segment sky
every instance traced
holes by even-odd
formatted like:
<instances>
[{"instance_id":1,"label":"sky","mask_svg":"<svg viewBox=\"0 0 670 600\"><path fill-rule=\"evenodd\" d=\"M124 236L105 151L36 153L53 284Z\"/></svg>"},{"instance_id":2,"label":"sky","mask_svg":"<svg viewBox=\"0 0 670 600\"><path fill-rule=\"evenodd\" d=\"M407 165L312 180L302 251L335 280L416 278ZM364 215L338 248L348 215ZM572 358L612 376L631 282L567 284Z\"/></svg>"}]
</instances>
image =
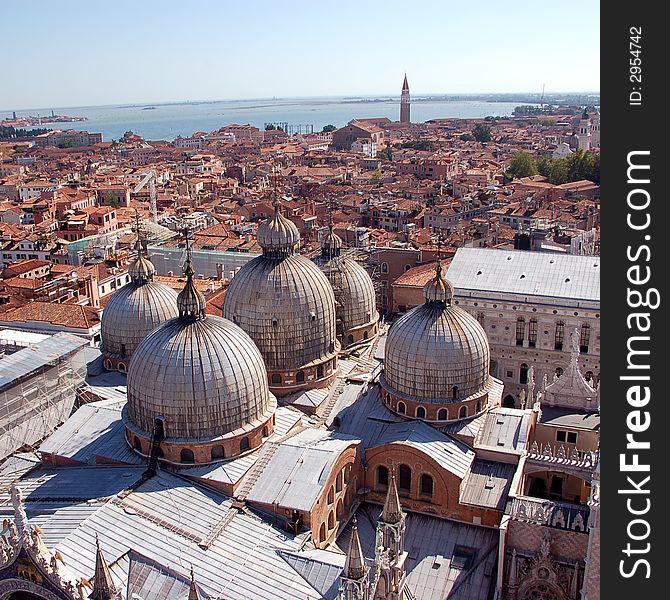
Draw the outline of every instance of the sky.
<instances>
[{"instance_id":1,"label":"sky","mask_svg":"<svg viewBox=\"0 0 670 600\"><path fill-rule=\"evenodd\" d=\"M0 73L0 109L17 110L38 107L61 107L135 103L292 97L399 95L403 76L406 71L412 95L474 93L541 92L544 84L547 92L598 92L600 88L600 43L599 2L595 0L564 0L558 4L524 0L244 0L117 0L110 2L83 0L1 0L3 48L11 49Z\"/></svg>"}]
</instances>

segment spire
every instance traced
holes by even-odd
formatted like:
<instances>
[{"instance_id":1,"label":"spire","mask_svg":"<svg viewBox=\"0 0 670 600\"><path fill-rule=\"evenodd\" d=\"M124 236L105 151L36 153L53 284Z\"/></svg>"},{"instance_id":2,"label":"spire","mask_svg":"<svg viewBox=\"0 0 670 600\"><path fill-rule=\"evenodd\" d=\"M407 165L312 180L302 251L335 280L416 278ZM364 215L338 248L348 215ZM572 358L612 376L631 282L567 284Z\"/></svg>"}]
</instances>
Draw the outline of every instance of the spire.
<instances>
[{"instance_id":1,"label":"spire","mask_svg":"<svg viewBox=\"0 0 670 600\"><path fill-rule=\"evenodd\" d=\"M120 597L117 589L112 579L110 571L101 549L97 533L96 535L96 557L94 581L93 589L90 595L88 596L89 600L114 600Z\"/></svg>"},{"instance_id":2,"label":"spire","mask_svg":"<svg viewBox=\"0 0 670 600\"><path fill-rule=\"evenodd\" d=\"M393 473L388 488L387 495L381 515L381 520L386 523L392 524L399 523L402 518L402 509L400 504L398 492L395 479L395 473Z\"/></svg>"},{"instance_id":3,"label":"spire","mask_svg":"<svg viewBox=\"0 0 670 600\"><path fill-rule=\"evenodd\" d=\"M188 600L203 600L201 595L198 587L196 583L194 571L193 566L191 566L190 575L190 586L189 591Z\"/></svg>"},{"instance_id":4,"label":"spire","mask_svg":"<svg viewBox=\"0 0 670 600\"><path fill-rule=\"evenodd\" d=\"M453 285L444 277L441 262L439 259L436 264L435 277L424 286L424 297L426 303L441 302L450 307L454 292Z\"/></svg>"},{"instance_id":5,"label":"spire","mask_svg":"<svg viewBox=\"0 0 670 600\"><path fill-rule=\"evenodd\" d=\"M409 93L409 87L406 74L405 72L404 79L402 89L403 92L405 92Z\"/></svg>"},{"instance_id":6,"label":"spire","mask_svg":"<svg viewBox=\"0 0 670 600\"><path fill-rule=\"evenodd\" d=\"M136 223L135 225L136 237L135 249L137 253L136 257L132 264L129 266L128 273L131 279L136 283L142 283L152 281L155 273L155 267L151 261L145 256L142 241L142 237L139 220L139 213L136 212L135 219Z\"/></svg>"},{"instance_id":7,"label":"spire","mask_svg":"<svg viewBox=\"0 0 670 600\"><path fill-rule=\"evenodd\" d=\"M179 294L177 299L177 303L179 312L179 317L183 319L196 319L205 317L205 312L206 302L204 296L197 290L193 279L194 271L192 267L191 256L191 248L188 228L184 228L183 232L185 236L186 244L186 257L184 273L187 280L185 286Z\"/></svg>"},{"instance_id":8,"label":"spire","mask_svg":"<svg viewBox=\"0 0 670 600\"><path fill-rule=\"evenodd\" d=\"M349 579L358 580L363 578L366 573L365 559L358 533L357 522L356 516L354 516L353 521L352 533L347 553L343 572L343 576Z\"/></svg>"}]
</instances>

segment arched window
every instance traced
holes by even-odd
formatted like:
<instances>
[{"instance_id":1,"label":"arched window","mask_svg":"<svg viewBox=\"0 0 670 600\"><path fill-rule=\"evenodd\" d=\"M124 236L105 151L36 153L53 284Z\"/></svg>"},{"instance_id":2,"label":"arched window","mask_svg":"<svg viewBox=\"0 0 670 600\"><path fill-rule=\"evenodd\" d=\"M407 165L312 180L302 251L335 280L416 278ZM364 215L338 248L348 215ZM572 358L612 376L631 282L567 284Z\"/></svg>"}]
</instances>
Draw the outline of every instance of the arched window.
<instances>
[{"instance_id":1,"label":"arched window","mask_svg":"<svg viewBox=\"0 0 670 600\"><path fill-rule=\"evenodd\" d=\"M244 452L250 449L250 443L249 438L246 436L240 440L240 453Z\"/></svg>"},{"instance_id":2,"label":"arched window","mask_svg":"<svg viewBox=\"0 0 670 600\"><path fill-rule=\"evenodd\" d=\"M354 336L350 334L347 338L347 342L348 344L352 344L354 341Z\"/></svg>"},{"instance_id":3,"label":"arched window","mask_svg":"<svg viewBox=\"0 0 670 600\"><path fill-rule=\"evenodd\" d=\"M194 461L194 454L192 450L188 449L182 449L180 453L180 461L183 463L193 463Z\"/></svg>"},{"instance_id":4,"label":"arched window","mask_svg":"<svg viewBox=\"0 0 670 600\"><path fill-rule=\"evenodd\" d=\"M336 516L339 522L345 518L344 509L344 504L342 499L340 499L337 504L336 509Z\"/></svg>"},{"instance_id":5,"label":"arched window","mask_svg":"<svg viewBox=\"0 0 670 600\"><path fill-rule=\"evenodd\" d=\"M406 412L406 407L404 403L402 402L398 402L397 408L397 412L401 414L405 414Z\"/></svg>"},{"instance_id":6,"label":"arched window","mask_svg":"<svg viewBox=\"0 0 670 600\"><path fill-rule=\"evenodd\" d=\"M537 337L537 318L531 318L529 322L528 341L528 347L532 348L536 347Z\"/></svg>"},{"instance_id":7,"label":"arched window","mask_svg":"<svg viewBox=\"0 0 670 600\"><path fill-rule=\"evenodd\" d=\"M594 381L593 382L594 376L594 375L592 371L587 371L585 375L585 377L586 381L593 385Z\"/></svg>"},{"instance_id":8,"label":"arched window","mask_svg":"<svg viewBox=\"0 0 670 600\"><path fill-rule=\"evenodd\" d=\"M478 312L476 316L476 318L479 324L483 327L485 322L485 320L484 322L485 316L483 312Z\"/></svg>"},{"instance_id":9,"label":"arched window","mask_svg":"<svg viewBox=\"0 0 670 600\"><path fill-rule=\"evenodd\" d=\"M319 530L319 541L323 543L326 539L326 524L322 523Z\"/></svg>"},{"instance_id":10,"label":"arched window","mask_svg":"<svg viewBox=\"0 0 670 600\"><path fill-rule=\"evenodd\" d=\"M272 384L275 385L280 385L282 382L282 378L280 374L275 374L272 374L271 379Z\"/></svg>"},{"instance_id":11,"label":"arched window","mask_svg":"<svg viewBox=\"0 0 670 600\"><path fill-rule=\"evenodd\" d=\"M363 334L363 339L367 340L369 338L369 334L367 330L365 330Z\"/></svg>"},{"instance_id":12,"label":"arched window","mask_svg":"<svg viewBox=\"0 0 670 600\"><path fill-rule=\"evenodd\" d=\"M438 411L438 420L440 421L444 421L448 420L448 410L443 408Z\"/></svg>"},{"instance_id":13,"label":"arched window","mask_svg":"<svg viewBox=\"0 0 670 600\"><path fill-rule=\"evenodd\" d=\"M524 339L525 335L525 319L522 317L518 317L516 325L516 346L523 346Z\"/></svg>"},{"instance_id":14,"label":"arched window","mask_svg":"<svg viewBox=\"0 0 670 600\"><path fill-rule=\"evenodd\" d=\"M398 486L399 492L409 495L411 492L411 479L412 475L410 466L404 465L400 465L398 469Z\"/></svg>"},{"instance_id":15,"label":"arched window","mask_svg":"<svg viewBox=\"0 0 670 600\"><path fill-rule=\"evenodd\" d=\"M476 404L476 413L482 412L481 411L481 400L478 400Z\"/></svg>"},{"instance_id":16,"label":"arched window","mask_svg":"<svg viewBox=\"0 0 670 600\"><path fill-rule=\"evenodd\" d=\"M388 263L384 262L381 265L381 271L383 274L387 274L388 272Z\"/></svg>"},{"instance_id":17,"label":"arched window","mask_svg":"<svg viewBox=\"0 0 670 600\"><path fill-rule=\"evenodd\" d=\"M121 356L124 357L126 356L126 346L125 344L121 344L120 346L121 350Z\"/></svg>"},{"instance_id":18,"label":"arched window","mask_svg":"<svg viewBox=\"0 0 670 600\"><path fill-rule=\"evenodd\" d=\"M217 445L211 448L211 459L214 460L219 460L225 458L225 452L223 446L219 445Z\"/></svg>"},{"instance_id":19,"label":"arched window","mask_svg":"<svg viewBox=\"0 0 670 600\"><path fill-rule=\"evenodd\" d=\"M377 467L377 485L385 488L388 486L389 476L389 472L387 467L381 465Z\"/></svg>"},{"instance_id":20,"label":"arched window","mask_svg":"<svg viewBox=\"0 0 670 600\"><path fill-rule=\"evenodd\" d=\"M416 417L419 419L425 419L426 417L426 410L425 408L420 406L416 410Z\"/></svg>"},{"instance_id":21,"label":"arched window","mask_svg":"<svg viewBox=\"0 0 670 600\"><path fill-rule=\"evenodd\" d=\"M328 517L328 529L330 530L334 529L335 525L334 511L333 513L332 509Z\"/></svg>"},{"instance_id":22,"label":"arched window","mask_svg":"<svg viewBox=\"0 0 670 600\"><path fill-rule=\"evenodd\" d=\"M420 492L422 496L433 497L433 488L434 484L432 475L426 474L422 474L420 482Z\"/></svg>"},{"instance_id":23,"label":"arched window","mask_svg":"<svg viewBox=\"0 0 670 600\"><path fill-rule=\"evenodd\" d=\"M580 343L579 341L580 349L580 353L588 353L589 349L590 337L590 330L591 328L589 324L585 323L581 325L580 334Z\"/></svg>"},{"instance_id":24,"label":"arched window","mask_svg":"<svg viewBox=\"0 0 670 600\"><path fill-rule=\"evenodd\" d=\"M560 377L563 373L564 372L562 368L561 367L557 367L555 370L555 375L558 377Z\"/></svg>"},{"instance_id":25,"label":"arched window","mask_svg":"<svg viewBox=\"0 0 670 600\"><path fill-rule=\"evenodd\" d=\"M296 375L296 379L297 383L304 383L305 379L305 375L304 371L298 371Z\"/></svg>"},{"instance_id":26,"label":"arched window","mask_svg":"<svg viewBox=\"0 0 670 600\"><path fill-rule=\"evenodd\" d=\"M324 374L324 369L323 364L321 364L317 366L317 378L323 378Z\"/></svg>"},{"instance_id":27,"label":"arched window","mask_svg":"<svg viewBox=\"0 0 670 600\"><path fill-rule=\"evenodd\" d=\"M142 445L140 439L136 436L135 435L133 442L134 447L137 451L142 452Z\"/></svg>"},{"instance_id":28,"label":"arched window","mask_svg":"<svg viewBox=\"0 0 670 600\"><path fill-rule=\"evenodd\" d=\"M459 419L466 418L468 415L468 407L466 406L461 406L461 407L459 410Z\"/></svg>"},{"instance_id":29,"label":"arched window","mask_svg":"<svg viewBox=\"0 0 670 600\"><path fill-rule=\"evenodd\" d=\"M268 429L266 425L262 430L262 437L264 438L268 437Z\"/></svg>"},{"instance_id":30,"label":"arched window","mask_svg":"<svg viewBox=\"0 0 670 600\"><path fill-rule=\"evenodd\" d=\"M328 492L327 498L327 502L329 505L334 503L334 490L333 486L331 486Z\"/></svg>"},{"instance_id":31,"label":"arched window","mask_svg":"<svg viewBox=\"0 0 670 600\"><path fill-rule=\"evenodd\" d=\"M555 350L562 350L563 348L564 339L565 321L557 321L555 329Z\"/></svg>"},{"instance_id":32,"label":"arched window","mask_svg":"<svg viewBox=\"0 0 670 600\"><path fill-rule=\"evenodd\" d=\"M452 389L452 399L456 400L458 396L458 386L453 386Z\"/></svg>"},{"instance_id":33,"label":"arched window","mask_svg":"<svg viewBox=\"0 0 670 600\"><path fill-rule=\"evenodd\" d=\"M126 373L127 371L126 364L123 362L119 362L118 365L118 370L122 373Z\"/></svg>"},{"instance_id":34,"label":"arched window","mask_svg":"<svg viewBox=\"0 0 670 600\"><path fill-rule=\"evenodd\" d=\"M341 470L337 475L335 485L335 491L339 493L342 489L343 485L343 474Z\"/></svg>"},{"instance_id":35,"label":"arched window","mask_svg":"<svg viewBox=\"0 0 670 600\"><path fill-rule=\"evenodd\" d=\"M515 408L515 400L513 396L509 395L506 395L503 401L503 407L508 408Z\"/></svg>"},{"instance_id":36,"label":"arched window","mask_svg":"<svg viewBox=\"0 0 670 600\"><path fill-rule=\"evenodd\" d=\"M529 368L527 364L526 363L522 363L520 367L520 373L519 380L520 384L527 384L528 382L528 374Z\"/></svg>"}]
</instances>

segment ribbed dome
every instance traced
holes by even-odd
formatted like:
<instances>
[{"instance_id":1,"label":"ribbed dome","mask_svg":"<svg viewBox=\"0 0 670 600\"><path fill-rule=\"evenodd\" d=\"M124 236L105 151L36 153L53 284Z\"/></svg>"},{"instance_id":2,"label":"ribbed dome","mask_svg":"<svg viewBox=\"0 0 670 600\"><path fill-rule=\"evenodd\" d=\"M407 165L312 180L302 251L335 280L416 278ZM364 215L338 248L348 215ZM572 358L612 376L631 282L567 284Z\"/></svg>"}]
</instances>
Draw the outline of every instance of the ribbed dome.
<instances>
[{"instance_id":1,"label":"ribbed dome","mask_svg":"<svg viewBox=\"0 0 670 600\"><path fill-rule=\"evenodd\" d=\"M412 310L398 320L390 329L385 348L384 379L387 386L398 393L419 401L436 403L459 401L485 389L489 381L490 350L487 336L480 324L467 312L451 305L452 286L443 277L439 266L436 277L425 286L426 303Z\"/></svg>"},{"instance_id":2,"label":"ribbed dome","mask_svg":"<svg viewBox=\"0 0 670 600\"><path fill-rule=\"evenodd\" d=\"M285 371L296 370L335 353L337 348L335 325L335 300L332 288L327 279L315 264L303 256L290 253L282 258L258 257L244 265L231 281L223 306L223 315L237 324L249 334L260 350L269 371Z\"/></svg>"},{"instance_id":3,"label":"ribbed dome","mask_svg":"<svg viewBox=\"0 0 670 600\"><path fill-rule=\"evenodd\" d=\"M116 292L108 302L103 312L101 327L102 350L105 357L130 358L141 341L154 329L177 315L177 293L168 286L152 281L156 269L149 259L142 255L141 248L138 240L138 256L129 268L131 282Z\"/></svg>"},{"instance_id":4,"label":"ribbed dome","mask_svg":"<svg viewBox=\"0 0 670 600\"><path fill-rule=\"evenodd\" d=\"M251 339L236 325L221 317L208 316L199 319L176 318L167 322L147 337L136 350L128 374L128 417L135 426L146 432L152 432L156 417L163 417L166 438L187 438L193 440L202 440L220 436L250 424L273 411L277 402L269 392L266 372L262 357Z\"/></svg>"},{"instance_id":5,"label":"ribbed dome","mask_svg":"<svg viewBox=\"0 0 670 600\"><path fill-rule=\"evenodd\" d=\"M364 268L354 260L346 257L338 256L328 259L322 256L316 258L315 262L322 270L330 282L335 294L337 316L342 322L342 326L345 331L368 324L377 320L376 297L374 286L371 278Z\"/></svg>"},{"instance_id":6,"label":"ribbed dome","mask_svg":"<svg viewBox=\"0 0 670 600\"><path fill-rule=\"evenodd\" d=\"M295 224L281 214L278 203L275 203L275 212L269 219L259 226L256 236L259 244L263 249L265 254L272 255L279 255L291 252L300 241L300 237L298 229Z\"/></svg>"}]
</instances>

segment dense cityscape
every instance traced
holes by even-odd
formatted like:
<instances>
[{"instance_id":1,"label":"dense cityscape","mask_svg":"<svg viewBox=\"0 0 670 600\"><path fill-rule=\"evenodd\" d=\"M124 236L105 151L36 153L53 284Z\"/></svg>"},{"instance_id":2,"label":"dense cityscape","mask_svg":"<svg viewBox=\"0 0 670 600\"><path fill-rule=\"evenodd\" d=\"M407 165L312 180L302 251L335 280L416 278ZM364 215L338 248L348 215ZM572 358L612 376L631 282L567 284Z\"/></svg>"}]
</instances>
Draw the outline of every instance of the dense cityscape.
<instances>
[{"instance_id":1,"label":"dense cityscape","mask_svg":"<svg viewBox=\"0 0 670 600\"><path fill-rule=\"evenodd\" d=\"M401 80L398 118L353 118L341 128L330 124L319 130L296 123L222 123L220 128L169 140L146 139L131 130L115 141L96 131L44 128L27 119L4 120L0 151L0 379L2 387L0 442L0 599L276 599L411 600L596 600L600 594L599 470L600 424L600 116L597 105L523 105L511 116L412 122L411 72Z\"/></svg>"}]
</instances>

